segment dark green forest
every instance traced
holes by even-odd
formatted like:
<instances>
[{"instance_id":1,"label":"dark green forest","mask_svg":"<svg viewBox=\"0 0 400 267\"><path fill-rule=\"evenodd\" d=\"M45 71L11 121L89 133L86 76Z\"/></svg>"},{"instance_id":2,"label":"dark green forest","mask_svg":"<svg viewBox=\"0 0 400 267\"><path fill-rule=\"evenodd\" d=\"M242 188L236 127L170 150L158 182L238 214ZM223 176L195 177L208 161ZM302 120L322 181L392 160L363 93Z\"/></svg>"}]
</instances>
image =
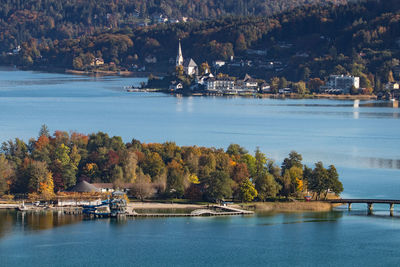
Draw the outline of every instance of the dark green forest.
<instances>
[{"instance_id":1,"label":"dark green forest","mask_svg":"<svg viewBox=\"0 0 400 267\"><path fill-rule=\"evenodd\" d=\"M282 13L269 15L267 11L255 7L261 1L248 1L248 5L254 5L254 12L249 12L250 16L224 16L238 13L228 8L231 1L217 1L224 4L226 12L222 12L216 19L203 21L195 20L185 23L161 24L145 27L139 27L118 23L112 26L100 21L97 23L85 21L91 16L78 17L85 12L68 11L67 4L72 2L66 0L64 6L57 1L32 1L29 11L27 3L21 4L17 11L15 1L6 1L1 5L10 7L1 10L1 31L0 35L3 64L13 64L29 68L51 68L87 70L95 57L100 57L114 69L128 69L134 64L147 65L150 70L166 72L169 66L168 62L176 56L178 39L182 39L183 52L184 56L193 58L198 63L229 59L231 57L246 59L248 49L259 49L267 51L267 57L259 59L265 61L279 61L283 66L279 72L256 69L253 74L257 78L268 79L278 76L293 81L309 81L316 78L325 79L331 74L349 74L360 76L360 87L378 91L382 90L382 84L399 78L393 70L399 64L400 2L395 0L378 1L368 0L348 4L326 3L322 5L287 5L293 9ZM124 5L125 1L111 2L99 1L95 8L107 10L110 6L121 9L120 13L127 13L129 4ZM17 44L22 44L22 49L18 55L7 55L7 51ZM159 63L155 66L145 62L145 57L156 57ZM211 1L193 1L193 3L211 5ZM222 69L228 74L237 74L234 70ZM147 6L147 14L158 11ZM180 3L184 6L187 1L173 1L176 6ZM38 10L47 14L51 11L53 15L41 15ZM51 20L60 19L61 23Z\"/></svg>"},{"instance_id":2,"label":"dark green forest","mask_svg":"<svg viewBox=\"0 0 400 267\"><path fill-rule=\"evenodd\" d=\"M5 42L0 48L10 48L23 41L27 41L31 38L46 38L57 39L74 38L86 34L92 34L98 29L134 27L146 19L151 23L157 15L163 15L171 18L180 19L185 16L190 20L200 20L220 18L226 16L246 16L250 15L261 16L267 16L300 6L304 4L332 2L336 4L348 2L345 0L330 0L326 1L316 0L282 0L278 1L270 0L225 0L221 1L211 0L182 0L178 1L166 0L88 0L0 0L0 30L3 34L0 39Z\"/></svg>"},{"instance_id":3,"label":"dark green forest","mask_svg":"<svg viewBox=\"0 0 400 267\"><path fill-rule=\"evenodd\" d=\"M51 137L46 126L42 126L38 138L31 138L27 144L19 138L2 143L0 151L0 196L21 193L31 193L47 198L53 198L55 193L64 191L83 180L93 183L113 183L116 189L125 184L130 184L132 195L140 199L152 197L165 198L183 198L197 200L215 201L232 198L236 200L249 201L256 199L263 201L280 197L301 197L309 192L313 192L315 197L325 197L329 189L338 195L343 189L336 170L333 164L326 169L321 162L316 163L313 170L302 163L302 157L299 153L292 151L280 167L258 149L253 154L237 144L231 144L226 150L222 149L191 146L179 146L172 142L146 144L134 139L125 144L119 136L111 137L101 132L88 135L71 132L56 131Z\"/></svg>"}]
</instances>

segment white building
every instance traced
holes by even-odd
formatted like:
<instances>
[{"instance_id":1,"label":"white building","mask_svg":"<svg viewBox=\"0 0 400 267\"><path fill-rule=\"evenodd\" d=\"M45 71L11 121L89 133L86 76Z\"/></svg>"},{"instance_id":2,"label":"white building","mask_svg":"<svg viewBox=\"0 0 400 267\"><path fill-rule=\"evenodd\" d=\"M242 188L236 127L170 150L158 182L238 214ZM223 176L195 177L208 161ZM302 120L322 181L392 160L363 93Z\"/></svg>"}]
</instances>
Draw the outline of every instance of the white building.
<instances>
[{"instance_id":1,"label":"white building","mask_svg":"<svg viewBox=\"0 0 400 267\"><path fill-rule=\"evenodd\" d=\"M21 50L21 46L19 44L17 47L13 49L13 53L14 55L18 55Z\"/></svg>"},{"instance_id":2,"label":"white building","mask_svg":"<svg viewBox=\"0 0 400 267\"><path fill-rule=\"evenodd\" d=\"M201 85L205 85L207 80L210 78L214 78L214 75L211 73L207 73L201 76L197 76L196 78L196 82Z\"/></svg>"},{"instance_id":3,"label":"white building","mask_svg":"<svg viewBox=\"0 0 400 267\"><path fill-rule=\"evenodd\" d=\"M207 79L206 84L206 90L211 91L220 92L224 92L233 91L235 88L235 84L233 79L223 77L225 78L211 78Z\"/></svg>"},{"instance_id":4,"label":"white building","mask_svg":"<svg viewBox=\"0 0 400 267\"><path fill-rule=\"evenodd\" d=\"M184 71L187 75L191 76L193 75L197 75L198 73L198 67L194 60L191 57L190 59L186 59L183 64Z\"/></svg>"},{"instance_id":5,"label":"white building","mask_svg":"<svg viewBox=\"0 0 400 267\"><path fill-rule=\"evenodd\" d=\"M235 89L238 91L240 91L253 92L258 90L258 84L257 80L253 79L250 75L246 74L243 80L238 80L236 83Z\"/></svg>"},{"instance_id":6,"label":"white building","mask_svg":"<svg viewBox=\"0 0 400 267\"><path fill-rule=\"evenodd\" d=\"M217 60L213 62L213 67L215 68L219 68L225 65L225 61L219 60Z\"/></svg>"},{"instance_id":7,"label":"white building","mask_svg":"<svg viewBox=\"0 0 400 267\"><path fill-rule=\"evenodd\" d=\"M359 85L360 80L359 77L350 76L344 75L330 75L329 79L325 86L320 86L320 90L325 92L333 89L342 91L344 93L349 93L351 88L354 86L357 90L360 86Z\"/></svg>"},{"instance_id":8,"label":"white building","mask_svg":"<svg viewBox=\"0 0 400 267\"><path fill-rule=\"evenodd\" d=\"M263 82L260 86L260 91L263 93L271 93L272 91L272 90L269 84L268 84L264 82L264 84Z\"/></svg>"},{"instance_id":9,"label":"white building","mask_svg":"<svg viewBox=\"0 0 400 267\"><path fill-rule=\"evenodd\" d=\"M179 82L179 83L175 81L173 81L169 87L169 88L171 91L182 90L183 88L183 84Z\"/></svg>"}]
</instances>

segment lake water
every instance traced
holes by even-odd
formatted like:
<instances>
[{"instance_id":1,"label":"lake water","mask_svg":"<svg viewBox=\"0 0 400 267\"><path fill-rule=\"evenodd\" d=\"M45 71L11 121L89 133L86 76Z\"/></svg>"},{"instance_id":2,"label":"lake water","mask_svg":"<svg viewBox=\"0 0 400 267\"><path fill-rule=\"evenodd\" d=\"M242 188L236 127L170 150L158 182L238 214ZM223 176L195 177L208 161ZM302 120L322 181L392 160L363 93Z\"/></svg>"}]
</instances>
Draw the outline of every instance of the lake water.
<instances>
[{"instance_id":1,"label":"lake water","mask_svg":"<svg viewBox=\"0 0 400 267\"><path fill-rule=\"evenodd\" d=\"M230 143L238 143L253 152L257 146L278 164L293 149L302 154L305 162L310 165L320 160L326 165L335 164L345 188L342 197L367 198L400 198L400 111L377 101L361 101L360 108L354 108L352 101L334 100L288 100L211 97L177 97L155 93L129 93L124 91L123 86L139 84L143 79L112 77L90 77L0 69L0 142L17 137L27 140L37 136L41 124L47 124L51 130L73 130L85 133L101 131L120 136L127 142L134 138L144 142L157 142L174 141L179 145L200 145L226 148ZM378 205L374 216L366 216L366 208L359 204L352 213L342 209L326 213L264 214L254 217L220 218L183 218L132 220L120 223L111 220L60 222L61 217L53 215L36 215L30 220L22 219L19 213L0 213L0 256L7 265L63 265L164 265L283 265L395 265L400 261L395 249L400 246L399 231L400 222L398 208L394 217L389 217L388 207ZM47 227L40 227L42 220Z\"/></svg>"}]
</instances>

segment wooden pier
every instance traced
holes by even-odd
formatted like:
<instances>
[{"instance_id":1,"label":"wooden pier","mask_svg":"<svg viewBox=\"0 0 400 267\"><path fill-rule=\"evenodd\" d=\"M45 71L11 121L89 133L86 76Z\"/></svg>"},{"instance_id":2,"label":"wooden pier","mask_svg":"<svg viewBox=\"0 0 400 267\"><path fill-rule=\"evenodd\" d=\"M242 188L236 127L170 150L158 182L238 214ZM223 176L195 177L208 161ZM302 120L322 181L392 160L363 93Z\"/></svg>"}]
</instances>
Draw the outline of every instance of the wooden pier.
<instances>
[{"instance_id":1,"label":"wooden pier","mask_svg":"<svg viewBox=\"0 0 400 267\"><path fill-rule=\"evenodd\" d=\"M386 199L332 199L334 200L329 200L330 203L335 204L347 204L348 206L348 210L351 210L352 206L353 203L362 204L367 204L368 210L368 214L372 214L373 210L373 205L376 204L389 204L390 210L390 215L393 216L394 206L396 204L400 204L400 200Z\"/></svg>"},{"instance_id":2,"label":"wooden pier","mask_svg":"<svg viewBox=\"0 0 400 267\"><path fill-rule=\"evenodd\" d=\"M136 217L189 217L212 216L230 216L247 215L251 215L255 212L238 209L231 207L214 205L209 207L203 207L205 208L195 210L190 213L143 213L131 212L127 214L127 216ZM222 210L220 211L217 210Z\"/></svg>"}]
</instances>

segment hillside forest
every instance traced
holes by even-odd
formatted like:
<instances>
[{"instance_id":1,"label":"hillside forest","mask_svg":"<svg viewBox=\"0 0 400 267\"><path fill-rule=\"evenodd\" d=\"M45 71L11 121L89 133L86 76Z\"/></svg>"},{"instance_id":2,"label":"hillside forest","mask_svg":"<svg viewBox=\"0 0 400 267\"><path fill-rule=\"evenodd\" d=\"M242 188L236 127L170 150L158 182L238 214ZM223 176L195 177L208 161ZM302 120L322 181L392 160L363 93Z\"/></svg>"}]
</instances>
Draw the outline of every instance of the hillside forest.
<instances>
[{"instance_id":1,"label":"hillside forest","mask_svg":"<svg viewBox=\"0 0 400 267\"><path fill-rule=\"evenodd\" d=\"M163 23L142 27L118 23L112 27L104 22L83 22L82 11L73 13L57 1L48 6L44 4L54 1L34 1L41 4L26 4L16 5L13 0L3 4L10 7L0 11L0 50L3 64L14 64L21 67L36 69L67 69L90 70L94 58L102 58L108 67L113 70L129 69L135 65L145 65L149 72L164 72L173 71L173 62L176 56L178 40L181 39L184 57L191 57L199 64L207 62L211 65L214 60L246 59L251 58L248 54L249 49L267 51L267 55L257 59L264 62L279 62L282 66L279 70L251 69L221 69L220 71L239 76L248 71L257 78L269 80L276 77L296 82L303 81L307 83L313 79L326 80L330 74L348 74L360 77L360 87L368 89L368 93L383 91L383 83L392 82L399 78L399 52L400 16L399 12L400 2L395 0L378 1L372 0L344 3L306 4L278 13L263 11L259 9L261 13L253 12L246 16L239 16L234 12L223 12L211 20L194 19L184 23ZM124 1L119 1L114 7L121 7L122 12L130 5L124 5ZM10 53L11 49L20 44L22 49L16 54ZM68 19L71 23L59 23L49 18L58 18L62 21ZM50 16L42 16L51 10L54 14ZM224 3L227 11L229 1L220 1ZM107 6L112 3L102 5L100 0L99 8ZM145 58L156 59L149 63ZM258 1L248 1L249 5Z\"/></svg>"}]
</instances>

